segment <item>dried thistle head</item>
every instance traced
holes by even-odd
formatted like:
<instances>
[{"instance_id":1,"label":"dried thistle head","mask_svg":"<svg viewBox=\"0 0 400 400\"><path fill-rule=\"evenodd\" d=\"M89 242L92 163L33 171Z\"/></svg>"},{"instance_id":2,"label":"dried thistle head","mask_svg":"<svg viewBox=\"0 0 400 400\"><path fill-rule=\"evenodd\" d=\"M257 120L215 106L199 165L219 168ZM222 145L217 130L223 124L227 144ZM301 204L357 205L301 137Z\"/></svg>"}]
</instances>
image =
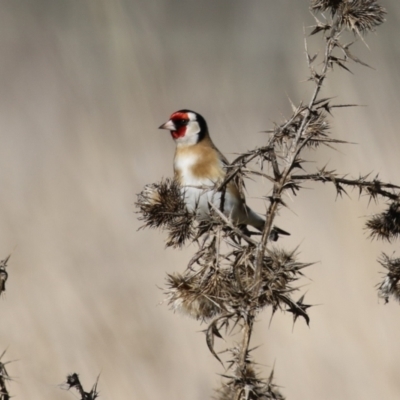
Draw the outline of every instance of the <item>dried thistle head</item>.
<instances>
[{"instance_id":1,"label":"dried thistle head","mask_svg":"<svg viewBox=\"0 0 400 400\"><path fill-rule=\"evenodd\" d=\"M297 289L291 285L302 276L301 270L309 265L297 261L295 251L290 252L277 248L271 248L263 258L263 265L261 273L261 282L259 295L251 298L252 306L254 310L260 310L267 306L271 306L275 309L280 308L285 304L291 306L295 304L290 298L290 294ZM254 284L256 256L255 251L250 255L250 262L238 266L239 272L239 279L243 287L251 288Z\"/></svg>"},{"instance_id":2,"label":"dried thistle head","mask_svg":"<svg viewBox=\"0 0 400 400\"><path fill-rule=\"evenodd\" d=\"M318 146L328 135L330 127L325 113L318 110L312 112L309 122L305 131L305 138L310 137L308 144L310 146Z\"/></svg>"},{"instance_id":3,"label":"dried thistle head","mask_svg":"<svg viewBox=\"0 0 400 400\"><path fill-rule=\"evenodd\" d=\"M384 278L382 282L378 288L378 295L385 300L386 304L389 300L389 297L392 296L398 301L400 302L400 258L394 258L390 257L383 253L378 261L387 271Z\"/></svg>"},{"instance_id":4,"label":"dried thistle head","mask_svg":"<svg viewBox=\"0 0 400 400\"><path fill-rule=\"evenodd\" d=\"M319 12L323 12L330 9L332 13L335 13L340 4L344 1L342 0L311 0L310 3L310 9L313 11Z\"/></svg>"},{"instance_id":5,"label":"dried thistle head","mask_svg":"<svg viewBox=\"0 0 400 400\"><path fill-rule=\"evenodd\" d=\"M255 247L251 245L243 245L230 252L228 256L217 251L215 247L210 246L198 252L194 259L199 268L189 267L184 274L169 275L167 279L167 288L166 292L169 305L173 308L197 319L207 320L223 313L240 313L244 310L253 310L257 312L267 306L272 306L274 310L281 308L286 305L296 318L300 316L304 317L308 323L309 319L305 311L308 306L294 302L291 298L291 294L295 289L292 285L302 274L301 270L311 264L302 264L296 260L295 252L289 252L279 249L272 249L264 256L261 277L260 291L259 295L254 295L256 263L257 256ZM223 260L227 262L223 266Z\"/></svg>"},{"instance_id":6,"label":"dried thistle head","mask_svg":"<svg viewBox=\"0 0 400 400\"><path fill-rule=\"evenodd\" d=\"M385 21L386 10L379 4L377 0L311 0L310 7L312 11L321 12L329 10L332 16L337 18L338 27L344 26L349 30L357 34L364 33L368 31L373 31L375 27L381 24Z\"/></svg>"},{"instance_id":7,"label":"dried thistle head","mask_svg":"<svg viewBox=\"0 0 400 400\"><path fill-rule=\"evenodd\" d=\"M392 239L396 239L400 234L400 201L397 200L392 202L389 207L385 212L378 214L374 215L368 220L366 224L366 228L370 230L370 235L372 238L385 239L390 242Z\"/></svg>"},{"instance_id":8,"label":"dried thistle head","mask_svg":"<svg viewBox=\"0 0 400 400\"><path fill-rule=\"evenodd\" d=\"M199 273L186 273L183 275L177 273L167 276L167 282L168 288L166 292L169 304L173 310L179 311L196 319L205 320L209 319L218 315L224 310L224 299L226 299L229 288L229 281L227 280L226 271L221 271L211 268L205 268Z\"/></svg>"},{"instance_id":9,"label":"dried thistle head","mask_svg":"<svg viewBox=\"0 0 400 400\"><path fill-rule=\"evenodd\" d=\"M183 196L179 185L174 179L165 179L158 183L150 184L145 186L142 192L138 194L138 200L136 204L140 211L146 227L162 227L169 224L174 218L178 214L185 210L185 205Z\"/></svg>"},{"instance_id":10,"label":"dried thistle head","mask_svg":"<svg viewBox=\"0 0 400 400\"><path fill-rule=\"evenodd\" d=\"M277 386L273 381L273 370L267 380L261 379L257 373L252 362L247 357L246 361L245 368L237 368L230 376L224 375L228 377L228 381L223 383L222 387L216 391L216 395L215 400L230 400L234 399L243 400L284 400L285 398L280 392ZM232 360L231 365L238 365L236 360Z\"/></svg>"},{"instance_id":11,"label":"dried thistle head","mask_svg":"<svg viewBox=\"0 0 400 400\"><path fill-rule=\"evenodd\" d=\"M368 31L373 31L375 27L383 23L385 20L386 10L375 0L348 0L344 1L338 14L339 18L339 24L347 27L347 29L355 33L365 33Z\"/></svg>"},{"instance_id":12,"label":"dried thistle head","mask_svg":"<svg viewBox=\"0 0 400 400\"><path fill-rule=\"evenodd\" d=\"M275 142L280 145L287 146L287 143L295 139L297 133L301 128L304 123L304 120L307 115L308 122L300 140L307 140L307 145L310 146L316 147L321 143L335 142L335 140L328 138L330 126L327 120L327 116L325 112L321 111L321 109L314 109L308 116L306 107L301 107L295 111L291 118L285 121L273 130L267 131L273 133Z\"/></svg>"},{"instance_id":13,"label":"dried thistle head","mask_svg":"<svg viewBox=\"0 0 400 400\"><path fill-rule=\"evenodd\" d=\"M142 192L138 194L138 198L136 205L139 209L139 213L143 215L139 218L144 221L144 227L157 228L162 228L167 230L169 234L166 245L174 247L180 247L189 239L193 238L194 234L194 225L195 215L186 210L183 193L180 186L174 179L166 179L158 183L146 185Z\"/></svg>"},{"instance_id":14,"label":"dried thistle head","mask_svg":"<svg viewBox=\"0 0 400 400\"><path fill-rule=\"evenodd\" d=\"M201 247L194 256L183 274L176 273L171 275L167 275L167 288L165 292L167 296L168 303L173 310L181 312L196 319L206 320L220 314L224 309L224 300L227 296L227 291L230 285L230 281L226 269L222 268L218 246L219 244L214 236L215 232L210 232L210 239L205 241Z\"/></svg>"}]
</instances>

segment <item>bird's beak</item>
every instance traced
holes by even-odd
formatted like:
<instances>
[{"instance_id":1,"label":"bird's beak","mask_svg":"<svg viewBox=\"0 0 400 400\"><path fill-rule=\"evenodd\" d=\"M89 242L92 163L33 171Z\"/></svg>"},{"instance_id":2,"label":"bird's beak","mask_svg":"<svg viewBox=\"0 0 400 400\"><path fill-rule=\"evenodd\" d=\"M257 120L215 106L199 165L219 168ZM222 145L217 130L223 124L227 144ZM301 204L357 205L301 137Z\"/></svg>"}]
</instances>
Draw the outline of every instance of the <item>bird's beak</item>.
<instances>
[{"instance_id":1,"label":"bird's beak","mask_svg":"<svg viewBox=\"0 0 400 400\"><path fill-rule=\"evenodd\" d=\"M176 127L172 120L170 120L160 126L159 129L166 129L171 131L175 131L176 129Z\"/></svg>"}]
</instances>

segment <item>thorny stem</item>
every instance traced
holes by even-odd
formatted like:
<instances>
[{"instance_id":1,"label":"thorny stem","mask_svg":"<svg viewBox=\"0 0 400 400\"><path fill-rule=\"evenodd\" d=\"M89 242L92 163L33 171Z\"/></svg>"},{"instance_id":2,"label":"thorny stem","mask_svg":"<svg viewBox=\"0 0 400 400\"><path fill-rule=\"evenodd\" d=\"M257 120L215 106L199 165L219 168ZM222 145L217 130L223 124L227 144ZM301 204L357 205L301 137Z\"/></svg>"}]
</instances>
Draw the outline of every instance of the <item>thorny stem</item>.
<instances>
[{"instance_id":1,"label":"thorny stem","mask_svg":"<svg viewBox=\"0 0 400 400\"><path fill-rule=\"evenodd\" d=\"M398 194L392 193L386 190L381 189L383 188L392 189L400 189L400 187L396 185L375 180L369 181L365 181L358 179L349 179L338 177L328 173L321 173L317 174L291 175L292 180L304 181L309 180L313 181L330 182L336 184L340 184L349 186L354 187L362 188L368 191L375 193L392 200L398 200L399 198Z\"/></svg>"},{"instance_id":2,"label":"thorny stem","mask_svg":"<svg viewBox=\"0 0 400 400\"><path fill-rule=\"evenodd\" d=\"M231 220L226 217L215 205L210 202L209 205L226 224L239 236L244 240L250 244L255 245L258 243L252 239L248 236L246 235L231 222Z\"/></svg>"},{"instance_id":3,"label":"thorny stem","mask_svg":"<svg viewBox=\"0 0 400 400\"><path fill-rule=\"evenodd\" d=\"M338 32L336 23L334 21L326 46L322 69L320 75L315 78L316 86L300 126L297 131L290 149L290 155L286 165L281 175L278 168L274 167L275 181L269 207L266 214L266 219L261 240L257 247L255 280L254 291L254 297L259 296L262 284L261 275L263 263L263 258L267 248L268 241L272 228L274 219L277 213L284 187L290 177L290 173L293 168L296 158L310 138L304 138L304 134L310 121L311 113L323 84L330 64L330 58L334 48ZM243 332L242 344L240 348L240 353L238 361L238 368L244 371L246 367L246 357L248 353L256 310L251 310L248 314L244 327ZM236 395L236 400L240 400L242 389L238 388ZM275 140L274 135L269 142L273 145ZM276 159L275 151L272 159ZM305 139L300 143L302 137Z\"/></svg>"},{"instance_id":4,"label":"thorny stem","mask_svg":"<svg viewBox=\"0 0 400 400\"><path fill-rule=\"evenodd\" d=\"M81 400L95 400L98 396L97 387L99 376L97 379L90 392L85 392L79 378L79 376L76 372L67 376L67 384L69 389L74 388L78 391L80 396L81 396Z\"/></svg>"},{"instance_id":5,"label":"thorny stem","mask_svg":"<svg viewBox=\"0 0 400 400\"><path fill-rule=\"evenodd\" d=\"M311 111L313 108L326 76L328 70L330 57L335 46L337 31L336 25L334 22L326 47L322 70L316 81L317 83L314 92L310 101L304 117L291 147L291 156L285 167L279 180L274 184L273 193L266 217L266 221L261 241L261 245L257 254L257 270L255 276L256 280L255 291L256 296L260 292L261 280L260 280L262 265L262 258L265 253L274 218L278 209L283 189L288 180L290 172L292 169L297 156L306 144L307 138L300 145L299 143L310 121Z\"/></svg>"},{"instance_id":6,"label":"thorny stem","mask_svg":"<svg viewBox=\"0 0 400 400\"><path fill-rule=\"evenodd\" d=\"M246 366L246 358L248 353L248 349L250 344L251 335L252 333L254 320L254 316L250 315L247 318L244 329L241 346L240 349L240 353L238 363L238 367L243 371ZM235 400L240 400L240 399L243 389L239 387L236 393Z\"/></svg>"},{"instance_id":7,"label":"thorny stem","mask_svg":"<svg viewBox=\"0 0 400 400\"><path fill-rule=\"evenodd\" d=\"M3 400L9 400L10 398L10 396L8 392L5 383L5 381L1 376L0 381L0 399Z\"/></svg>"},{"instance_id":8,"label":"thorny stem","mask_svg":"<svg viewBox=\"0 0 400 400\"><path fill-rule=\"evenodd\" d=\"M0 356L0 400L9 400L11 397L8 390L6 386L6 381L11 379L10 378L6 369L6 364L10 363L10 361L6 362L1 361L6 352L6 350L4 350ZM5 267L10 256L9 255L6 259L1 261L0 263L0 267L1 265Z\"/></svg>"}]
</instances>

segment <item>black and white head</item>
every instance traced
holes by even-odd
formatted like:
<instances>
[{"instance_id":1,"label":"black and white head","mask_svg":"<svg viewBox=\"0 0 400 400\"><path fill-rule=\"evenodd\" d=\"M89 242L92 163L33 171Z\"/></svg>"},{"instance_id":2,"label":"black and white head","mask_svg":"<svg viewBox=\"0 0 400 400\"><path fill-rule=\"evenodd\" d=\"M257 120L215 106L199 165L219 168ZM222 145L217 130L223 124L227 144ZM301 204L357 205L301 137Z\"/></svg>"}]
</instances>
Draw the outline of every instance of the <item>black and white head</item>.
<instances>
[{"instance_id":1,"label":"black and white head","mask_svg":"<svg viewBox=\"0 0 400 400\"><path fill-rule=\"evenodd\" d=\"M208 130L206 121L201 115L193 111L183 109L185 110L180 110L173 113L168 121L160 126L159 129L166 129L170 131L172 137L178 146L190 146L198 143L208 135Z\"/></svg>"}]
</instances>

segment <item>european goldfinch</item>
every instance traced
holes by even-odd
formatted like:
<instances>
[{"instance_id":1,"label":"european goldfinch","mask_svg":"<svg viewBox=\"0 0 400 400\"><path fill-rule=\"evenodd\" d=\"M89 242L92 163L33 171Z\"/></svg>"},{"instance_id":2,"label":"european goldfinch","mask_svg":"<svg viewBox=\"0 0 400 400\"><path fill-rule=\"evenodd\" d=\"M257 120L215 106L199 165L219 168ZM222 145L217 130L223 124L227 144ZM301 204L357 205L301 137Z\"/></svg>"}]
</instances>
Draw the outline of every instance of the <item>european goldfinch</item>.
<instances>
[{"instance_id":1,"label":"european goldfinch","mask_svg":"<svg viewBox=\"0 0 400 400\"><path fill-rule=\"evenodd\" d=\"M174 112L166 123L162 124L159 129L168 129L176 144L176 150L174 160L174 176L183 188L186 206L189 211L194 212L199 220L207 218L210 209L209 202L220 210L222 191L216 191L216 187L224 180L229 162L216 147L210 137L205 119L198 113L185 109ZM250 225L262 232L265 221L246 205L244 195L237 182L232 180L227 184L223 204L223 213L236 225ZM290 234L274 226L270 239L277 240L279 234Z\"/></svg>"}]
</instances>

